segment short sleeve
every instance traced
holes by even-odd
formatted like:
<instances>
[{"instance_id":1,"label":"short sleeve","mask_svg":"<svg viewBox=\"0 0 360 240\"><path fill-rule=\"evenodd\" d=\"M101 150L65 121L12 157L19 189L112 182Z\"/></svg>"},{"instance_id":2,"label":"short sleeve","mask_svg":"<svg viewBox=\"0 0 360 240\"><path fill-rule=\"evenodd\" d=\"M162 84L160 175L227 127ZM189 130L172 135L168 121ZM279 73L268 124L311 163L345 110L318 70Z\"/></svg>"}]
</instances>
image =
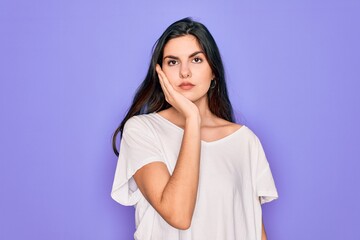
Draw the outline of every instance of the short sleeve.
<instances>
[{"instance_id":1,"label":"short sleeve","mask_svg":"<svg viewBox=\"0 0 360 240\"><path fill-rule=\"evenodd\" d=\"M111 193L111 197L120 204L127 206L135 205L139 200L141 196L141 193L136 184L133 178L133 176L138 169L149 163L157 161L165 162L158 142L150 128L143 119L137 116L134 116L127 121L124 127L120 147L118 160L116 168L114 180Z\"/></svg>"},{"instance_id":2,"label":"short sleeve","mask_svg":"<svg viewBox=\"0 0 360 240\"><path fill-rule=\"evenodd\" d=\"M268 163L265 152L259 139L256 136L255 147L255 155L257 159L256 176L256 187L255 185L257 197L260 197L260 203L263 204L274 200L278 198L278 194L272 174L269 163Z\"/></svg>"}]
</instances>

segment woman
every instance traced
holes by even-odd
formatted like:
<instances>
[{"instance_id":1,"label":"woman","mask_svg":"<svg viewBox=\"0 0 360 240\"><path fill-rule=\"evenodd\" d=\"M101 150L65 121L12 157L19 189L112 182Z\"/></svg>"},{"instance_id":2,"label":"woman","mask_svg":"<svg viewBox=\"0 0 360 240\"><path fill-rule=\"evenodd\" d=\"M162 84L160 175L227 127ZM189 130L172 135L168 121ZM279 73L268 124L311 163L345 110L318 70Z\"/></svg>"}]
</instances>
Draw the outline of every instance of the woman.
<instances>
[{"instance_id":1,"label":"woman","mask_svg":"<svg viewBox=\"0 0 360 240\"><path fill-rule=\"evenodd\" d=\"M152 239L160 240L193 239L229 239L233 240L267 239L262 221L261 204L278 198L277 192L269 165L259 139L247 126L234 123L231 104L229 100L225 81L223 65L217 45L207 28L200 23L185 17L169 26L158 40L156 44L146 78L141 85L126 116L113 136L113 146L115 153L119 156L111 195L114 200L126 206L135 206L136 231L133 238L141 240ZM116 148L116 136L120 131L122 136L119 154Z\"/></svg>"}]
</instances>

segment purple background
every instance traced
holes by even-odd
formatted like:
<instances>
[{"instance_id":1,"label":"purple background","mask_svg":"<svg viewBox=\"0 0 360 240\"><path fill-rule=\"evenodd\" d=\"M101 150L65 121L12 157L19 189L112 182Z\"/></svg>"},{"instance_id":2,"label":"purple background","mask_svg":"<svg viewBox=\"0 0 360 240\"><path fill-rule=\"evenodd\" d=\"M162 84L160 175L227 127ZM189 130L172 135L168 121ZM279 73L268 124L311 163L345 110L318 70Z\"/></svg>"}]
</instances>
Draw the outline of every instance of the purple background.
<instances>
[{"instance_id":1,"label":"purple background","mask_svg":"<svg viewBox=\"0 0 360 240\"><path fill-rule=\"evenodd\" d=\"M0 102L1 106L0 143L0 239L107 239L131 239L135 229L133 208L120 205L111 199L110 195L117 159L111 150L111 137L129 105L136 88L144 78L148 65L152 45L169 24L183 17L191 16L205 24L216 39L223 57L228 78L229 93L239 122L250 127L261 139L270 164L279 194L279 200L263 205L264 220L269 239L283 240L324 239L357 239L359 223L359 170L360 99L359 94L360 66L359 62L360 50L360 5L359 1L214 1L103 1L43 0L27 1L1 0L0 5Z\"/></svg>"}]
</instances>

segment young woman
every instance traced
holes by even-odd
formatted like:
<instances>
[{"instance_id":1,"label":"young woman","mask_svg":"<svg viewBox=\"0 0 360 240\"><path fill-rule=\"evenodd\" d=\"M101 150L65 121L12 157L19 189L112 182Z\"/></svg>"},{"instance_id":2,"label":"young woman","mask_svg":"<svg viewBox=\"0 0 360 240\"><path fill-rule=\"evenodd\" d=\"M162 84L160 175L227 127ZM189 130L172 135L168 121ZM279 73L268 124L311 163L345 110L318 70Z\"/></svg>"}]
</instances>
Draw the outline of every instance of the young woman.
<instances>
[{"instance_id":1,"label":"young woman","mask_svg":"<svg viewBox=\"0 0 360 240\"><path fill-rule=\"evenodd\" d=\"M211 34L204 25L189 18L185 18L174 23L168 27L156 43L147 75L137 92L126 116L114 133L113 140L113 147L118 159L111 196L116 201L123 205L135 207L136 230L133 237L138 240L210 240L214 239L225 240L255 240L266 239L265 229L262 220L261 204L279 198L269 165L259 139L247 126L234 123L232 108L226 88L223 65L218 48ZM116 148L116 137L121 132L120 152Z\"/></svg>"}]
</instances>

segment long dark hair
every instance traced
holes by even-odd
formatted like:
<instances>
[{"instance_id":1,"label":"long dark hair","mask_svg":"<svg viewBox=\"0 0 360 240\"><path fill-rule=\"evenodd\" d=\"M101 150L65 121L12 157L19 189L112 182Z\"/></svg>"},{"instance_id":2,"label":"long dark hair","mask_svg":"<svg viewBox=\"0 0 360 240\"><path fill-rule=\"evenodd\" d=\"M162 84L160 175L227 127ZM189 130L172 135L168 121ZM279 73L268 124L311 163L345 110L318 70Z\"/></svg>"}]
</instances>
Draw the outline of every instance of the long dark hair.
<instances>
[{"instance_id":1,"label":"long dark hair","mask_svg":"<svg viewBox=\"0 0 360 240\"><path fill-rule=\"evenodd\" d=\"M234 122L233 110L228 95L225 79L224 69L219 50L215 41L207 28L202 24L193 20L189 17L177 21L170 25L155 43L152 50L152 56L148 71L144 80L138 88L136 92L132 103L125 117L113 134L112 145L114 152L118 157L119 153L116 147L116 137L120 131L122 138L122 132L125 124L128 119L136 115L157 112L171 107L171 105L166 101L162 90L159 81L155 68L156 64L162 65L163 51L166 44L171 39L186 35L192 35L196 37L205 55L215 77L215 87L209 89L208 93L208 102L210 110L212 113L219 117L229 121Z\"/></svg>"}]
</instances>

